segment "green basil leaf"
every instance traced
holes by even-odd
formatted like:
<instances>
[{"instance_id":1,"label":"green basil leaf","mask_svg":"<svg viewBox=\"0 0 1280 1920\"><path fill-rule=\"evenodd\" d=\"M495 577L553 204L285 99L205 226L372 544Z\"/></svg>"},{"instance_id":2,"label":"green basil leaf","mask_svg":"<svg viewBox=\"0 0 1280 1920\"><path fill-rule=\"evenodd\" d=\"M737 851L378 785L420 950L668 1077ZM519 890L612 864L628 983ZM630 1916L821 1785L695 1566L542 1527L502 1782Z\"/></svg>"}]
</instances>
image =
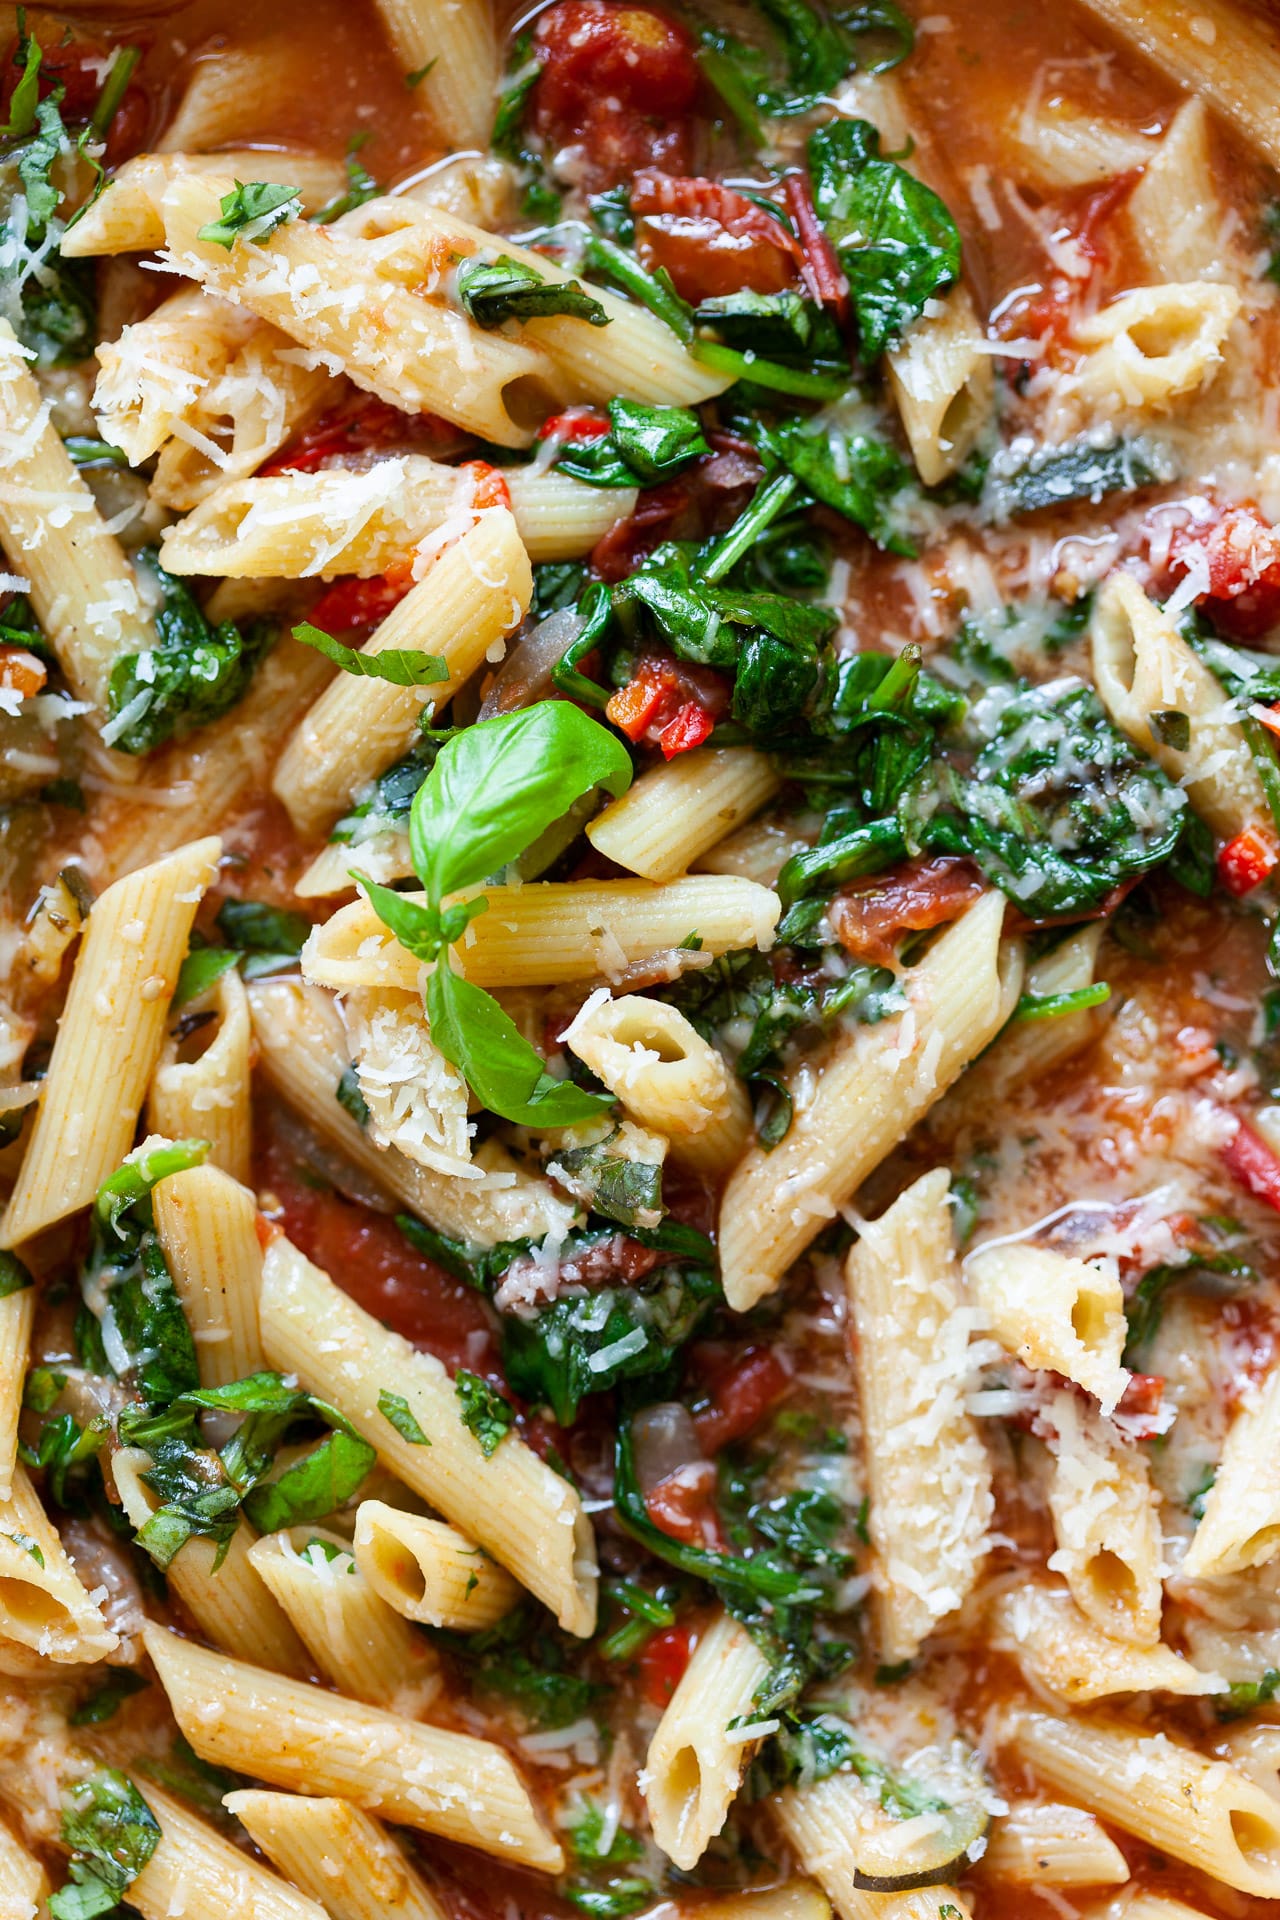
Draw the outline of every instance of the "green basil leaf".
<instances>
[{"instance_id":1,"label":"green basil leaf","mask_svg":"<svg viewBox=\"0 0 1280 1920\"><path fill-rule=\"evenodd\" d=\"M412 858L431 902L439 904L446 895L483 882L514 860L581 797L597 786L617 797L630 786L633 765L619 738L566 702L543 701L517 712L500 715L466 729L445 744L414 799L409 823Z\"/></svg>"},{"instance_id":2,"label":"green basil leaf","mask_svg":"<svg viewBox=\"0 0 1280 1920\"><path fill-rule=\"evenodd\" d=\"M277 1480L252 1488L242 1502L248 1519L262 1533L274 1532L287 1527L319 1521L351 1499L376 1462L376 1450L364 1440L348 1431L334 1430L305 1456L291 1464Z\"/></svg>"},{"instance_id":3,"label":"green basil leaf","mask_svg":"<svg viewBox=\"0 0 1280 1920\"><path fill-rule=\"evenodd\" d=\"M162 1837L161 1825L133 1783L117 1769L102 1766L69 1790L65 1798L61 1822L61 1837L71 1851L71 1872L79 1883L89 1885L92 1879L113 1890L116 1896L123 1894L150 1861ZM57 1894L50 1903L50 1912L77 1912L75 1907L56 1908ZM108 1911L100 1906L91 1911Z\"/></svg>"},{"instance_id":4,"label":"green basil leaf","mask_svg":"<svg viewBox=\"0 0 1280 1920\"><path fill-rule=\"evenodd\" d=\"M464 311L482 328L493 329L509 319L519 322L556 315L581 319L598 328L610 324L610 318L599 300L588 294L576 280L563 283L546 281L534 268L502 254L491 263L474 254L459 265L456 275L457 298Z\"/></svg>"},{"instance_id":5,"label":"green basil leaf","mask_svg":"<svg viewBox=\"0 0 1280 1920\"><path fill-rule=\"evenodd\" d=\"M145 1676L127 1668L113 1668L101 1683L90 1692L68 1716L68 1724L75 1727L100 1725L111 1719L125 1700L148 1687L149 1683Z\"/></svg>"},{"instance_id":6,"label":"green basil leaf","mask_svg":"<svg viewBox=\"0 0 1280 1920\"><path fill-rule=\"evenodd\" d=\"M414 650L388 648L374 654L347 646L316 626L303 622L292 629L293 638L316 650L350 674L379 680L403 687L415 687L446 682L450 677L448 664L443 657Z\"/></svg>"},{"instance_id":7,"label":"green basil leaf","mask_svg":"<svg viewBox=\"0 0 1280 1920\"><path fill-rule=\"evenodd\" d=\"M254 901L228 898L220 905L216 918L216 925L230 945L252 954L283 955L296 959L312 929L312 923L304 914Z\"/></svg>"},{"instance_id":8,"label":"green basil leaf","mask_svg":"<svg viewBox=\"0 0 1280 1920\"><path fill-rule=\"evenodd\" d=\"M191 949L185 957L180 969L172 1004L175 1009L209 991L225 973L234 969L243 956L238 950L223 947L204 946Z\"/></svg>"},{"instance_id":9,"label":"green basil leaf","mask_svg":"<svg viewBox=\"0 0 1280 1920\"><path fill-rule=\"evenodd\" d=\"M426 1004L432 1039L448 1060L460 1070L485 1109L518 1124L546 1127L570 1126L597 1116L614 1105L613 1096L589 1094L569 1081L560 1081L547 1074L541 1058L492 996L456 974L445 964L439 964L427 979Z\"/></svg>"},{"instance_id":10,"label":"green basil leaf","mask_svg":"<svg viewBox=\"0 0 1280 1920\"><path fill-rule=\"evenodd\" d=\"M241 183L236 181L231 192L220 199L220 218L201 227L196 235L199 241L216 244L230 250L237 240L261 241L290 220L302 216L301 190L280 183L262 182Z\"/></svg>"},{"instance_id":11,"label":"green basil leaf","mask_svg":"<svg viewBox=\"0 0 1280 1920\"><path fill-rule=\"evenodd\" d=\"M491 1457L512 1426L516 1412L485 1380L465 1369L459 1369L454 1378L455 1393L459 1402L463 1423L477 1440L486 1458Z\"/></svg>"},{"instance_id":12,"label":"green basil leaf","mask_svg":"<svg viewBox=\"0 0 1280 1920\"><path fill-rule=\"evenodd\" d=\"M23 1262L12 1252L0 1251L0 1298L5 1298L34 1285L33 1275Z\"/></svg>"},{"instance_id":13,"label":"green basil leaf","mask_svg":"<svg viewBox=\"0 0 1280 1920\"><path fill-rule=\"evenodd\" d=\"M655 484L678 474L692 459L711 452L696 414L686 408L651 406L619 398L610 401L611 437L626 464L643 484Z\"/></svg>"},{"instance_id":14,"label":"green basil leaf","mask_svg":"<svg viewBox=\"0 0 1280 1920\"><path fill-rule=\"evenodd\" d=\"M378 1398L378 1409L401 1437L411 1444L417 1446L430 1446L431 1442L410 1408L405 1398L386 1389L381 1389Z\"/></svg>"},{"instance_id":15,"label":"green basil leaf","mask_svg":"<svg viewBox=\"0 0 1280 1920\"><path fill-rule=\"evenodd\" d=\"M125 1162L99 1187L94 1204L95 1219L101 1228L123 1238L121 1223L123 1214L147 1197L158 1182L172 1174L201 1165L209 1153L208 1141L188 1139L153 1147Z\"/></svg>"}]
</instances>

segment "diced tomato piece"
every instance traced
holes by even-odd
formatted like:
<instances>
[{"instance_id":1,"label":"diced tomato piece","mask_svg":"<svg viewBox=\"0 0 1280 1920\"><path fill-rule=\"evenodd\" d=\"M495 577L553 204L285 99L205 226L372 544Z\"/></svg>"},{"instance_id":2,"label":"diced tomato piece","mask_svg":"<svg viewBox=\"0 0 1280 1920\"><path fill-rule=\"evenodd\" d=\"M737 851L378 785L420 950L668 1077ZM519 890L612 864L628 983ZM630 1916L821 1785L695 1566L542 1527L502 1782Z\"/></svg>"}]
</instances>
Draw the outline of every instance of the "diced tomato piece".
<instances>
[{"instance_id":1,"label":"diced tomato piece","mask_svg":"<svg viewBox=\"0 0 1280 1920\"><path fill-rule=\"evenodd\" d=\"M463 464L459 470L471 474L473 481L472 505L478 511L494 507L511 508L511 498L505 477L501 470L484 461L472 461Z\"/></svg>"},{"instance_id":2,"label":"diced tomato piece","mask_svg":"<svg viewBox=\"0 0 1280 1920\"><path fill-rule=\"evenodd\" d=\"M686 1544L716 1548L720 1546L720 1529L714 1503L716 1473L710 1460L684 1465L657 1482L645 1496L646 1515L652 1524L670 1537Z\"/></svg>"},{"instance_id":3,"label":"diced tomato piece","mask_svg":"<svg viewBox=\"0 0 1280 1920\"><path fill-rule=\"evenodd\" d=\"M654 715L667 690L660 679L637 674L627 685L611 696L606 707L607 718L634 742L638 742L651 723Z\"/></svg>"},{"instance_id":4,"label":"diced tomato piece","mask_svg":"<svg viewBox=\"0 0 1280 1920\"><path fill-rule=\"evenodd\" d=\"M332 635L372 629L379 625L404 597L413 583L410 573L367 578L349 578L338 581L319 597L306 616L309 623Z\"/></svg>"},{"instance_id":5,"label":"diced tomato piece","mask_svg":"<svg viewBox=\"0 0 1280 1920\"><path fill-rule=\"evenodd\" d=\"M1180 529L1172 540L1168 569L1175 579L1207 567L1208 590L1196 600L1217 626L1242 639L1254 638L1280 624L1280 530L1272 526L1251 506L1235 506L1225 509L1216 519Z\"/></svg>"},{"instance_id":6,"label":"diced tomato piece","mask_svg":"<svg viewBox=\"0 0 1280 1920\"><path fill-rule=\"evenodd\" d=\"M683 705L674 717L661 729L658 743L667 761L702 744L713 732L715 721L711 713L694 700Z\"/></svg>"},{"instance_id":7,"label":"diced tomato piece","mask_svg":"<svg viewBox=\"0 0 1280 1920\"><path fill-rule=\"evenodd\" d=\"M47 680L47 668L37 656L26 649L4 644L0 649L0 686L15 692L23 699L29 698L40 692Z\"/></svg>"},{"instance_id":8,"label":"diced tomato piece","mask_svg":"<svg viewBox=\"0 0 1280 1920\"><path fill-rule=\"evenodd\" d=\"M699 93L700 79L692 37L675 21L652 8L614 4L612 0L558 0L538 18L533 47L543 67L531 98L532 124L550 146L579 145L591 188L619 183L651 164L686 171L690 158L692 129L687 118Z\"/></svg>"},{"instance_id":9,"label":"diced tomato piece","mask_svg":"<svg viewBox=\"0 0 1280 1920\"><path fill-rule=\"evenodd\" d=\"M693 1417L699 1444L708 1456L751 1432L765 1415L791 1388L791 1372L776 1352L770 1348L751 1347L731 1360L728 1368L710 1383L711 1404ZM702 1362L706 1347L694 1354Z\"/></svg>"},{"instance_id":10,"label":"diced tomato piece","mask_svg":"<svg viewBox=\"0 0 1280 1920\"><path fill-rule=\"evenodd\" d=\"M794 172L784 182L785 202L795 226L801 252L801 273L811 297L819 304L829 309L843 330L851 320L851 302L847 280L831 242L817 214L808 177Z\"/></svg>"},{"instance_id":11,"label":"diced tomato piece","mask_svg":"<svg viewBox=\"0 0 1280 1920\"><path fill-rule=\"evenodd\" d=\"M834 896L830 911L831 924L842 945L858 959L882 965L890 963L903 934L928 930L954 920L983 892L983 881L968 860L943 856L934 859L912 860L843 889Z\"/></svg>"},{"instance_id":12,"label":"diced tomato piece","mask_svg":"<svg viewBox=\"0 0 1280 1920\"><path fill-rule=\"evenodd\" d=\"M326 462L378 449L429 441L444 450L458 444L460 435L450 424L429 413L410 414L369 394L362 393L324 414L259 469L260 478L288 472L312 472L324 466Z\"/></svg>"},{"instance_id":13,"label":"diced tomato piece","mask_svg":"<svg viewBox=\"0 0 1280 1920\"><path fill-rule=\"evenodd\" d=\"M601 438L610 431L610 422L607 417L585 410L570 410L549 417L538 431L538 439L556 438L568 442L580 442Z\"/></svg>"},{"instance_id":14,"label":"diced tomato piece","mask_svg":"<svg viewBox=\"0 0 1280 1920\"><path fill-rule=\"evenodd\" d=\"M1253 827L1249 827L1223 846L1217 856L1217 874L1227 890L1238 898L1247 894L1264 881L1274 870L1280 857L1273 842Z\"/></svg>"},{"instance_id":15,"label":"diced tomato piece","mask_svg":"<svg viewBox=\"0 0 1280 1920\"><path fill-rule=\"evenodd\" d=\"M1232 1176L1253 1195L1280 1213L1280 1158L1247 1121L1241 1120L1231 1140L1222 1150L1221 1158Z\"/></svg>"},{"instance_id":16,"label":"diced tomato piece","mask_svg":"<svg viewBox=\"0 0 1280 1920\"><path fill-rule=\"evenodd\" d=\"M640 1650L637 1660L643 1693L649 1703L660 1711L668 1704L689 1663L691 1651L691 1635L688 1627L676 1624L652 1634Z\"/></svg>"},{"instance_id":17,"label":"diced tomato piece","mask_svg":"<svg viewBox=\"0 0 1280 1920\"><path fill-rule=\"evenodd\" d=\"M799 253L797 242L780 220L736 191L708 178L674 176L652 169L638 174L629 202L636 221L636 248L648 269L665 268L680 295L694 304L747 289L764 294L775 293L794 283Z\"/></svg>"}]
</instances>

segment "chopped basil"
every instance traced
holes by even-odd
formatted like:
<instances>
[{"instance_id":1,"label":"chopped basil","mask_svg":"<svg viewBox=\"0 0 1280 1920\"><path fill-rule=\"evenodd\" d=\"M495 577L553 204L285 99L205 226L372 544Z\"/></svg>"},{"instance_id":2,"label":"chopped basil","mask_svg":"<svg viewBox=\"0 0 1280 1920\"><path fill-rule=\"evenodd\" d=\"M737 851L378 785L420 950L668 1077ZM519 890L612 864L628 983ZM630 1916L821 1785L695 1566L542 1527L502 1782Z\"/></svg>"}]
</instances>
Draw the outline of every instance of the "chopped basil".
<instances>
[{"instance_id":1,"label":"chopped basil","mask_svg":"<svg viewBox=\"0 0 1280 1920\"><path fill-rule=\"evenodd\" d=\"M515 1418L514 1409L480 1377L464 1369L459 1369L454 1378L455 1392L460 1405L463 1423L478 1441L486 1458L491 1457L512 1426Z\"/></svg>"},{"instance_id":2,"label":"chopped basil","mask_svg":"<svg viewBox=\"0 0 1280 1920\"><path fill-rule=\"evenodd\" d=\"M404 1440L415 1446L431 1446L431 1441L423 1430L404 1397L382 1388L378 1396L378 1409Z\"/></svg>"},{"instance_id":3,"label":"chopped basil","mask_svg":"<svg viewBox=\"0 0 1280 1920\"><path fill-rule=\"evenodd\" d=\"M267 238L282 225L302 215L302 203L299 189L273 182L242 182L236 181L231 192L220 199L220 219L203 225L197 232L197 240L230 249L239 241L256 242Z\"/></svg>"},{"instance_id":4,"label":"chopped basil","mask_svg":"<svg viewBox=\"0 0 1280 1920\"><path fill-rule=\"evenodd\" d=\"M162 1837L161 1826L138 1790L124 1774L113 1768L100 1767L66 1793L61 1822L62 1841L70 1850L71 1884L49 1898L49 1911L54 1920L92 1920L114 1912L119 1899L148 1864Z\"/></svg>"},{"instance_id":5,"label":"chopped basil","mask_svg":"<svg viewBox=\"0 0 1280 1920\"><path fill-rule=\"evenodd\" d=\"M351 675L377 679L400 687L416 687L445 682L450 678L448 663L440 656L413 650L388 648L376 653L349 647L314 625L302 623L292 628L293 638L315 649Z\"/></svg>"},{"instance_id":6,"label":"chopped basil","mask_svg":"<svg viewBox=\"0 0 1280 1920\"><path fill-rule=\"evenodd\" d=\"M596 328L608 325L611 319L598 299L587 293L576 280L563 283L546 281L536 270L503 254L491 263L474 254L460 264L456 273L457 298L465 313L480 326L491 330L510 320L521 322L553 315L581 319Z\"/></svg>"}]
</instances>

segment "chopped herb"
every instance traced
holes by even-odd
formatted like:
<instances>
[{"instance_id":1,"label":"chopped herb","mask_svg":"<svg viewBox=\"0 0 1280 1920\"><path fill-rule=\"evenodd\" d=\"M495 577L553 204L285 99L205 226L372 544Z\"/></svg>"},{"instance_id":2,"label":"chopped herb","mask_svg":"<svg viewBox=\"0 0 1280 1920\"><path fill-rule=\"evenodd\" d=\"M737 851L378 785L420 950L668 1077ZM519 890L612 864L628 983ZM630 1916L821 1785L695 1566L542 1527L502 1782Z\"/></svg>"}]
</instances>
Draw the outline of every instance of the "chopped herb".
<instances>
[{"instance_id":1,"label":"chopped herb","mask_svg":"<svg viewBox=\"0 0 1280 1920\"><path fill-rule=\"evenodd\" d=\"M347 179L347 190L327 203L313 217L315 224L326 224L359 207L381 194L382 189L364 167L358 157L359 151L371 136L368 132L357 135L351 140L345 160Z\"/></svg>"},{"instance_id":2,"label":"chopped herb","mask_svg":"<svg viewBox=\"0 0 1280 1920\"><path fill-rule=\"evenodd\" d=\"M1268 1668L1258 1680L1232 1682L1225 1695L1218 1696L1214 1703L1217 1717L1224 1721L1242 1717L1274 1701L1280 1688L1280 1669Z\"/></svg>"},{"instance_id":3,"label":"chopped herb","mask_svg":"<svg viewBox=\"0 0 1280 1920\"><path fill-rule=\"evenodd\" d=\"M1069 991L1047 994L1024 993L1019 1000L1012 1017L1016 1020L1035 1020L1058 1017L1091 1009L1106 1003L1110 999L1111 991L1109 983L1097 982L1090 985Z\"/></svg>"},{"instance_id":4,"label":"chopped herb","mask_svg":"<svg viewBox=\"0 0 1280 1920\"><path fill-rule=\"evenodd\" d=\"M386 1389L380 1389L378 1399L378 1409L402 1438L413 1446L431 1446L430 1441L409 1406L405 1398Z\"/></svg>"},{"instance_id":5,"label":"chopped herb","mask_svg":"<svg viewBox=\"0 0 1280 1920\"><path fill-rule=\"evenodd\" d=\"M157 581L162 603L153 617L160 645L143 653L123 655L112 666L107 697L109 719L102 736L108 744L130 754L145 754L169 739L179 739L227 713L246 692L255 664L272 635L263 622L243 631L230 619L212 627L185 584L159 566L153 550L144 550L137 558Z\"/></svg>"},{"instance_id":6,"label":"chopped herb","mask_svg":"<svg viewBox=\"0 0 1280 1920\"><path fill-rule=\"evenodd\" d=\"M68 1716L68 1723L75 1727L102 1725L113 1717L125 1700L146 1689L149 1683L144 1675L128 1668L114 1668L79 1704Z\"/></svg>"},{"instance_id":7,"label":"chopped herb","mask_svg":"<svg viewBox=\"0 0 1280 1920\"><path fill-rule=\"evenodd\" d=\"M443 657L414 650L388 648L376 653L349 647L314 625L303 623L292 628L293 638L315 649L350 674L377 679L400 687L417 687L445 682L450 678L448 663Z\"/></svg>"},{"instance_id":8,"label":"chopped herb","mask_svg":"<svg viewBox=\"0 0 1280 1920\"><path fill-rule=\"evenodd\" d=\"M25 1552L36 1562L37 1566L43 1569L45 1564L43 1551L29 1535L20 1531L0 1532L0 1538L8 1540Z\"/></svg>"},{"instance_id":9,"label":"chopped herb","mask_svg":"<svg viewBox=\"0 0 1280 1920\"><path fill-rule=\"evenodd\" d=\"M183 960L174 994L172 1005L176 1009L208 992L224 974L234 969L243 956L238 950L222 947L205 945L193 946Z\"/></svg>"},{"instance_id":10,"label":"chopped herb","mask_svg":"<svg viewBox=\"0 0 1280 1920\"><path fill-rule=\"evenodd\" d=\"M295 964L312 929L312 923L305 915L291 910L272 907L264 903L227 897L220 905L215 923L226 942L246 956L241 967L245 978L252 979L286 970Z\"/></svg>"},{"instance_id":11,"label":"chopped herb","mask_svg":"<svg viewBox=\"0 0 1280 1920\"><path fill-rule=\"evenodd\" d=\"M509 320L520 322L551 316L564 316L583 320L596 328L610 324L609 316L599 301L587 293L576 280L563 283L546 281L534 268L501 254L491 263L474 254L460 264L456 274L457 298L465 313L480 326L490 330Z\"/></svg>"},{"instance_id":12,"label":"chopped herb","mask_svg":"<svg viewBox=\"0 0 1280 1920\"><path fill-rule=\"evenodd\" d=\"M633 1159L611 1150L621 1134L617 1128L604 1139L580 1148L559 1149L548 1165L548 1171L578 1199L599 1214L627 1226L643 1225L656 1226L662 1213L662 1165Z\"/></svg>"},{"instance_id":13,"label":"chopped herb","mask_svg":"<svg viewBox=\"0 0 1280 1920\"><path fill-rule=\"evenodd\" d=\"M60 1825L63 1842L70 1850L71 1884L49 1898L48 1907L53 1920L91 1920L114 1912L118 1901L150 1861L162 1836L161 1826L134 1784L115 1768L101 1767L67 1792Z\"/></svg>"},{"instance_id":14,"label":"chopped herb","mask_svg":"<svg viewBox=\"0 0 1280 1920\"><path fill-rule=\"evenodd\" d=\"M516 1415L510 1404L480 1377L464 1369L459 1369L454 1378L455 1391L460 1405L463 1423L478 1441L486 1458L493 1455L513 1424Z\"/></svg>"},{"instance_id":15,"label":"chopped herb","mask_svg":"<svg viewBox=\"0 0 1280 1920\"><path fill-rule=\"evenodd\" d=\"M302 215L302 203L299 189L278 183L262 182L241 183L236 181L231 192L220 199L220 218L201 227L197 233L197 239L230 250L238 240L257 242L267 238L282 225Z\"/></svg>"},{"instance_id":16,"label":"chopped herb","mask_svg":"<svg viewBox=\"0 0 1280 1920\"><path fill-rule=\"evenodd\" d=\"M23 1261L11 1252L0 1250L0 1298L5 1298L32 1286L34 1282L33 1276Z\"/></svg>"}]
</instances>

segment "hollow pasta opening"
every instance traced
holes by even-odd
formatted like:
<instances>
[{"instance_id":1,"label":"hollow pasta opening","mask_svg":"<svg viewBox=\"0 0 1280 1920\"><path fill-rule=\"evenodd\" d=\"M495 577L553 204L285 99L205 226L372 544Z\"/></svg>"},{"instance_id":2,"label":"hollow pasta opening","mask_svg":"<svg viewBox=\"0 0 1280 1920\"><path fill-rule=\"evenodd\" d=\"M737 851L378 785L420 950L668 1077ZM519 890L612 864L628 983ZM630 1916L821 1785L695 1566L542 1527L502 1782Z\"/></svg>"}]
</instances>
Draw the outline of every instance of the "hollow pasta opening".
<instances>
[{"instance_id":1,"label":"hollow pasta opening","mask_svg":"<svg viewBox=\"0 0 1280 1920\"><path fill-rule=\"evenodd\" d=\"M1086 1578L1096 1600L1101 1607L1111 1612L1127 1612L1135 1607L1137 1600L1137 1583L1132 1569L1112 1550L1104 1548L1095 1553L1088 1562Z\"/></svg>"},{"instance_id":2,"label":"hollow pasta opening","mask_svg":"<svg viewBox=\"0 0 1280 1920\"><path fill-rule=\"evenodd\" d=\"M1273 1872L1280 1868L1280 1804L1274 1817L1270 1817L1254 1808L1232 1808L1229 1816L1232 1836L1242 1856L1253 1866Z\"/></svg>"},{"instance_id":3,"label":"hollow pasta opening","mask_svg":"<svg viewBox=\"0 0 1280 1920\"><path fill-rule=\"evenodd\" d=\"M379 1531L373 1535L372 1548L375 1565L382 1578L408 1601L415 1605L420 1604L425 1597L426 1580L419 1562L389 1534Z\"/></svg>"},{"instance_id":4,"label":"hollow pasta opening","mask_svg":"<svg viewBox=\"0 0 1280 1920\"><path fill-rule=\"evenodd\" d=\"M44 1588L18 1577L0 1575L0 1610L11 1626L24 1628L34 1632L71 1632L74 1624L66 1607Z\"/></svg>"},{"instance_id":5,"label":"hollow pasta opening","mask_svg":"<svg viewBox=\"0 0 1280 1920\"><path fill-rule=\"evenodd\" d=\"M1083 1289L1076 1297L1071 1313L1071 1325L1076 1336L1085 1347L1097 1347L1106 1338L1108 1315L1104 1301L1098 1295Z\"/></svg>"}]
</instances>

